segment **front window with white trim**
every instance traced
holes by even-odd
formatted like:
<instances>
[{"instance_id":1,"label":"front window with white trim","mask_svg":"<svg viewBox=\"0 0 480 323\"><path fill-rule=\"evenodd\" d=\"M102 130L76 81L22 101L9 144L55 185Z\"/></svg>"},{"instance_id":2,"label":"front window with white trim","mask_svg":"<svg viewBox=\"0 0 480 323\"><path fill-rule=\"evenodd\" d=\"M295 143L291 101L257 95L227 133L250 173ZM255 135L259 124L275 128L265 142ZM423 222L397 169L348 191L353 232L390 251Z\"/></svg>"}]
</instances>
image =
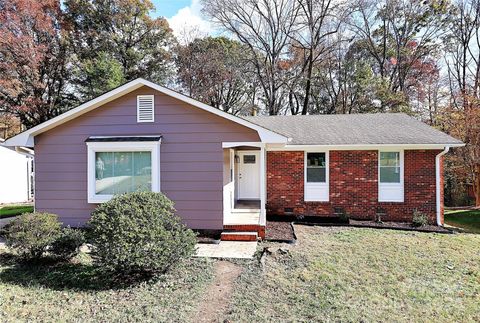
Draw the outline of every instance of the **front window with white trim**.
<instances>
[{"instance_id":1,"label":"front window with white trim","mask_svg":"<svg viewBox=\"0 0 480 323\"><path fill-rule=\"evenodd\" d=\"M159 167L159 142L87 142L88 148L88 203L101 203L110 200L114 195L139 191L151 191L160 192Z\"/></svg>"},{"instance_id":2,"label":"front window with white trim","mask_svg":"<svg viewBox=\"0 0 480 323\"><path fill-rule=\"evenodd\" d=\"M329 172L328 167L328 152L305 152L305 188L304 197L305 201L329 201L329 193L328 176Z\"/></svg>"},{"instance_id":3,"label":"front window with white trim","mask_svg":"<svg viewBox=\"0 0 480 323\"><path fill-rule=\"evenodd\" d=\"M403 151L379 151L379 160L378 165L379 179L379 202L403 202L404 198L403 175Z\"/></svg>"}]
</instances>

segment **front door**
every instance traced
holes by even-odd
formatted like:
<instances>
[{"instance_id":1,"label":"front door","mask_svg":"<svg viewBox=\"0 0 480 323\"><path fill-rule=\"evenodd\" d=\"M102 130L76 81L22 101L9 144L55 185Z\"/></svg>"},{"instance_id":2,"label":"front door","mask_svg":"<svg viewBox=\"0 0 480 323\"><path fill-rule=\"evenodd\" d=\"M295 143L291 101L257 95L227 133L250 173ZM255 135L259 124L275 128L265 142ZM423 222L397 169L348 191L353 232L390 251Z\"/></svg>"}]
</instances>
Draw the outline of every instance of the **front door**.
<instances>
[{"instance_id":1,"label":"front door","mask_svg":"<svg viewBox=\"0 0 480 323\"><path fill-rule=\"evenodd\" d=\"M237 151L237 155L239 156L238 177L238 186L237 199L260 199L260 169L259 165L260 161L260 151Z\"/></svg>"}]
</instances>

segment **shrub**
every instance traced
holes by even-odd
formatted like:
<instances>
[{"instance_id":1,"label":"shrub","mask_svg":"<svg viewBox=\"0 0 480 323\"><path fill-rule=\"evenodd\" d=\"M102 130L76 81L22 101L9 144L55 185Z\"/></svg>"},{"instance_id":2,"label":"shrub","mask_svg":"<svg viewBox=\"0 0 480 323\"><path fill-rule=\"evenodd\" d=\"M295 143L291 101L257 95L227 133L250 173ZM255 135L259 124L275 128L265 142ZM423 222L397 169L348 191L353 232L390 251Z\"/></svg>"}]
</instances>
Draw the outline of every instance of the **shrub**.
<instances>
[{"instance_id":1,"label":"shrub","mask_svg":"<svg viewBox=\"0 0 480 323\"><path fill-rule=\"evenodd\" d=\"M4 234L7 246L8 246L17 251L22 257L29 259L37 259L42 257L48 247L61 234L61 224L58 220L57 215L46 213L26 213L13 220L4 229Z\"/></svg>"},{"instance_id":2,"label":"shrub","mask_svg":"<svg viewBox=\"0 0 480 323\"><path fill-rule=\"evenodd\" d=\"M422 213L422 212L415 209L413 213L413 215L412 222L413 226L418 227L424 226L429 224L428 218L426 214Z\"/></svg>"},{"instance_id":3,"label":"shrub","mask_svg":"<svg viewBox=\"0 0 480 323\"><path fill-rule=\"evenodd\" d=\"M93 213L89 222L90 238L93 247L92 254L95 263L107 269L123 273L149 273L164 272L181 259L192 255L195 249L196 237L192 230L186 228L175 214L174 203L161 193L145 192L136 192L116 196L111 200L99 206Z\"/></svg>"},{"instance_id":4,"label":"shrub","mask_svg":"<svg viewBox=\"0 0 480 323\"><path fill-rule=\"evenodd\" d=\"M377 207L375 217L375 222L381 224L383 223L382 218L382 217L386 215L386 211L385 209L381 207Z\"/></svg>"},{"instance_id":5,"label":"shrub","mask_svg":"<svg viewBox=\"0 0 480 323\"><path fill-rule=\"evenodd\" d=\"M85 242L85 238L84 233L80 230L73 229L69 227L63 229L59 236L53 241L51 251L57 257L65 260L70 259L74 257L79 254L80 248Z\"/></svg>"},{"instance_id":6,"label":"shrub","mask_svg":"<svg viewBox=\"0 0 480 323\"><path fill-rule=\"evenodd\" d=\"M339 214L339 218L340 222L345 223L349 223L350 219L350 215L348 213L344 212L344 213Z\"/></svg>"}]
</instances>

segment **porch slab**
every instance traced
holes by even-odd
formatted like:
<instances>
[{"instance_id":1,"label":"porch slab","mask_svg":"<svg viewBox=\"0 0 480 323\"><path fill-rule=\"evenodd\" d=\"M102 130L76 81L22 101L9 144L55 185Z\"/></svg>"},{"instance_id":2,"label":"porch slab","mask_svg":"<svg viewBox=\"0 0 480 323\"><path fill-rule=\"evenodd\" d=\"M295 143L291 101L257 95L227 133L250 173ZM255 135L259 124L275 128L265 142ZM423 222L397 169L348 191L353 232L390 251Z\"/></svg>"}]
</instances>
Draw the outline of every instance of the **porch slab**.
<instances>
[{"instance_id":1,"label":"porch slab","mask_svg":"<svg viewBox=\"0 0 480 323\"><path fill-rule=\"evenodd\" d=\"M259 200L237 200L235 203L235 209L260 209L261 203L261 201Z\"/></svg>"},{"instance_id":2,"label":"porch slab","mask_svg":"<svg viewBox=\"0 0 480 323\"><path fill-rule=\"evenodd\" d=\"M257 241L251 242L229 241L222 241L217 244L197 244L197 249L195 257L222 258L250 259L252 259L256 251L257 247Z\"/></svg>"},{"instance_id":3,"label":"porch slab","mask_svg":"<svg viewBox=\"0 0 480 323\"><path fill-rule=\"evenodd\" d=\"M236 225L241 224L245 225L258 224L260 223L260 211L246 212L236 212L233 209L232 213L224 217L224 225Z\"/></svg>"}]
</instances>

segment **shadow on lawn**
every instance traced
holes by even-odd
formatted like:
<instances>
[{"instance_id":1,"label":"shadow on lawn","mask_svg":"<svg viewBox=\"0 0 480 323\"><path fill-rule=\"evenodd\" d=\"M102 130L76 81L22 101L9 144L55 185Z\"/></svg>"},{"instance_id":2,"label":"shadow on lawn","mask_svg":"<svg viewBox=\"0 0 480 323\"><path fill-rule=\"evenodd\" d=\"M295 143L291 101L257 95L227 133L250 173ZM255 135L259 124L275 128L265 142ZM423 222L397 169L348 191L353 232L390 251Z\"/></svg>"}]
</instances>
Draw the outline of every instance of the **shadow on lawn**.
<instances>
[{"instance_id":1,"label":"shadow on lawn","mask_svg":"<svg viewBox=\"0 0 480 323\"><path fill-rule=\"evenodd\" d=\"M48 288L56 290L63 290L67 289L87 291L94 291L114 289L121 289L146 281L152 278L144 275L123 276L114 274L101 269L97 266L86 264L67 262L59 262L47 258L34 263L24 261L12 254L5 253L0 255L0 267L4 267L0 272L0 282L7 284L12 284L24 286L35 286Z\"/></svg>"}]
</instances>

